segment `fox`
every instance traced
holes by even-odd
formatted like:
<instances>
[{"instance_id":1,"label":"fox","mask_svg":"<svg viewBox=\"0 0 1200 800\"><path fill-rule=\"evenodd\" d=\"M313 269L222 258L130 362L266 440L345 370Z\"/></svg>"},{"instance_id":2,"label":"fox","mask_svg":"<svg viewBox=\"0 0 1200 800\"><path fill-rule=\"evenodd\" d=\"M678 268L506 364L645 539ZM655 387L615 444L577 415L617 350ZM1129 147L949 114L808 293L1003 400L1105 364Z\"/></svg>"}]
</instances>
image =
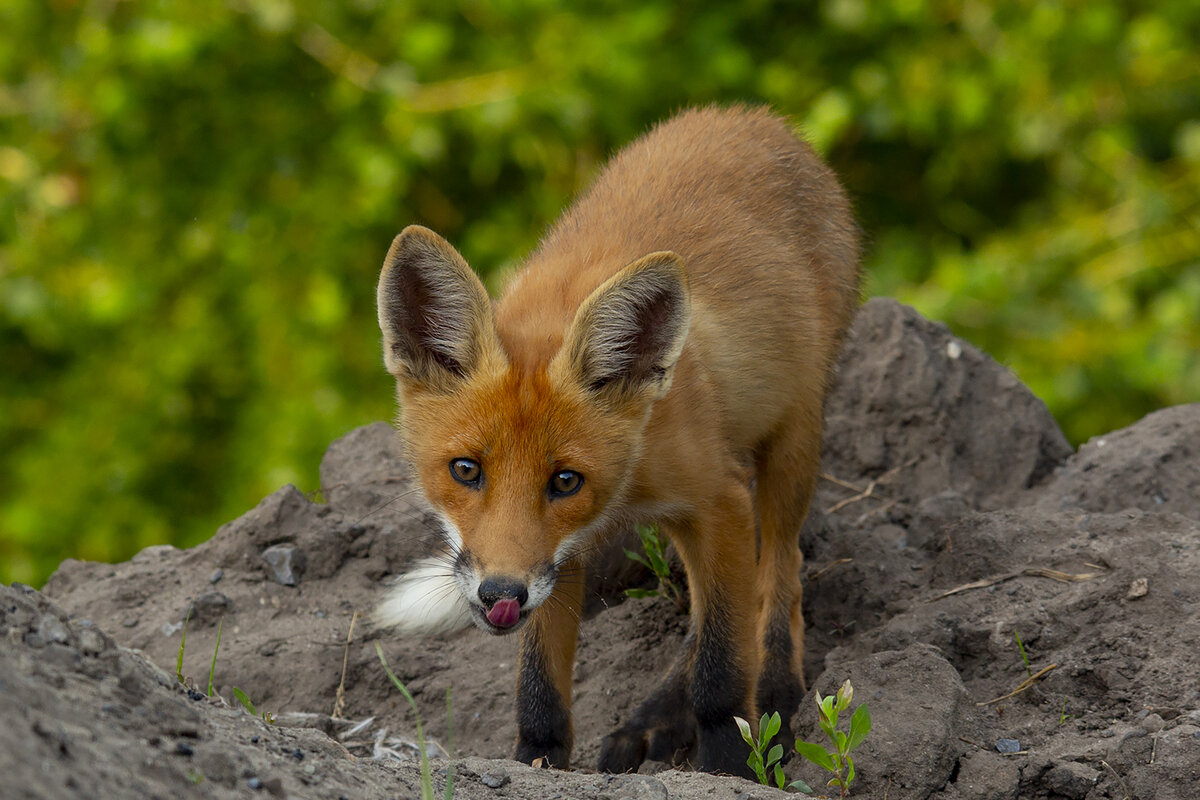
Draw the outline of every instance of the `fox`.
<instances>
[{"instance_id":1,"label":"fox","mask_svg":"<svg viewBox=\"0 0 1200 800\"><path fill-rule=\"evenodd\" d=\"M803 696L804 627L799 536L818 479L825 398L842 341L859 302L859 233L848 198L835 176L784 118L765 107L710 107L684 110L621 149L546 234L495 302L459 252L434 231L412 224L395 237L384 260L376 292L385 368L396 379L399 435L425 501L441 525L446 550L419 563L389 592L376 614L403 634L446 632L473 625L493 635L519 634L516 760L568 769L573 742L571 684L589 557L635 525L654 524L669 537L685 570L690 599L688 632L680 656L625 724L601 740L600 771L634 772L645 759L690 764L701 771L749 775L735 716L756 720L758 711L779 710L786 721Z\"/></svg>"}]
</instances>

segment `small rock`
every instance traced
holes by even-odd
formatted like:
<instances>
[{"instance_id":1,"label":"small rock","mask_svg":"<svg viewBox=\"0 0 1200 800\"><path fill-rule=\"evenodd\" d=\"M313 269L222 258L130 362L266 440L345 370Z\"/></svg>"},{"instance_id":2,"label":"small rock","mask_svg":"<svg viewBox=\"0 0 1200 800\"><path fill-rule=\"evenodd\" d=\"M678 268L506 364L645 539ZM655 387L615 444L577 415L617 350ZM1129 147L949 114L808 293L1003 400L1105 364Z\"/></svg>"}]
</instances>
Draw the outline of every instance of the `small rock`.
<instances>
[{"instance_id":1,"label":"small rock","mask_svg":"<svg viewBox=\"0 0 1200 800\"><path fill-rule=\"evenodd\" d=\"M1020 752L1021 748L1019 740L1007 738L1000 738L995 742L995 747L998 752L1006 754L1014 754Z\"/></svg>"},{"instance_id":2,"label":"small rock","mask_svg":"<svg viewBox=\"0 0 1200 800\"><path fill-rule=\"evenodd\" d=\"M1148 580L1143 577L1132 580L1126 595L1126 599L1131 600L1137 599L1145 596L1148 592Z\"/></svg>"},{"instance_id":3,"label":"small rock","mask_svg":"<svg viewBox=\"0 0 1200 800\"><path fill-rule=\"evenodd\" d=\"M196 597L185 609L184 618L192 622L215 621L233 610L233 601L221 592L211 591Z\"/></svg>"},{"instance_id":4,"label":"small rock","mask_svg":"<svg viewBox=\"0 0 1200 800\"><path fill-rule=\"evenodd\" d=\"M178 742L175 747L175 753L179 755L188 756L194 755L194 748L190 745L183 742Z\"/></svg>"},{"instance_id":5,"label":"small rock","mask_svg":"<svg viewBox=\"0 0 1200 800\"><path fill-rule=\"evenodd\" d=\"M127 617L121 623L123 627L130 628L137 626L139 623L139 619L136 617Z\"/></svg>"},{"instance_id":6,"label":"small rock","mask_svg":"<svg viewBox=\"0 0 1200 800\"><path fill-rule=\"evenodd\" d=\"M222 568L217 568L210 576L208 580L210 584L215 584L219 582L223 577L224 573Z\"/></svg>"},{"instance_id":7,"label":"small rock","mask_svg":"<svg viewBox=\"0 0 1200 800\"><path fill-rule=\"evenodd\" d=\"M510 778L505 770L497 769L480 775L480 782L486 786L493 789L498 789L506 785L510 782Z\"/></svg>"},{"instance_id":8,"label":"small rock","mask_svg":"<svg viewBox=\"0 0 1200 800\"><path fill-rule=\"evenodd\" d=\"M282 585L293 586L297 585L304 570L306 560L303 551L294 545L286 544L280 544L269 547L262 552L262 558L271 568L275 580Z\"/></svg>"},{"instance_id":9,"label":"small rock","mask_svg":"<svg viewBox=\"0 0 1200 800\"><path fill-rule=\"evenodd\" d=\"M80 632L80 650L86 655L97 655L104 651L106 644L104 636L97 631L92 629L85 629Z\"/></svg>"},{"instance_id":10,"label":"small rock","mask_svg":"<svg viewBox=\"0 0 1200 800\"><path fill-rule=\"evenodd\" d=\"M1163 717L1156 713L1148 713L1139 723L1141 727L1150 733L1155 733L1163 729L1164 723Z\"/></svg>"},{"instance_id":11,"label":"small rock","mask_svg":"<svg viewBox=\"0 0 1200 800\"><path fill-rule=\"evenodd\" d=\"M258 790L262 788L262 783L260 779L256 777L252 777L247 780L247 787L253 790Z\"/></svg>"},{"instance_id":12,"label":"small rock","mask_svg":"<svg viewBox=\"0 0 1200 800\"><path fill-rule=\"evenodd\" d=\"M1095 784L1099 777L1099 773L1086 765L1074 762L1066 762L1057 764L1047 771L1043 779L1044 786L1052 792L1074 800L1083 800Z\"/></svg>"},{"instance_id":13,"label":"small rock","mask_svg":"<svg viewBox=\"0 0 1200 800\"><path fill-rule=\"evenodd\" d=\"M668 800L668 794L666 786L656 778L639 774L631 775L615 776L604 795L610 797L614 800Z\"/></svg>"},{"instance_id":14,"label":"small rock","mask_svg":"<svg viewBox=\"0 0 1200 800\"><path fill-rule=\"evenodd\" d=\"M291 752L291 756L298 761L303 761L304 757L303 751L297 748Z\"/></svg>"}]
</instances>

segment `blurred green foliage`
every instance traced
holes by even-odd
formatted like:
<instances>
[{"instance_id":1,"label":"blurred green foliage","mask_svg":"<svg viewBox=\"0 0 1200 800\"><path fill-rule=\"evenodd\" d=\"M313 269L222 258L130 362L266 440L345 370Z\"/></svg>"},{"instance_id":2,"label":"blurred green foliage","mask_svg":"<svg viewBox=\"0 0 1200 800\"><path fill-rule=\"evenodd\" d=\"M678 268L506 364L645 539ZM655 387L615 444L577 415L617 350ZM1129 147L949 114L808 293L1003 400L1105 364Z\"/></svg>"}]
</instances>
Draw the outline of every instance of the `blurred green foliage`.
<instances>
[{"instance_id":1,"label":"blurred green foliage","mask_svg":"<svg viewBox=\"0 0 1200 800\"><path fill-rule=\"evenodd\" d=\"M869 291L898 296L1010 365L1048 403L1073 441L1131 422L1153 408L1200 398L1200 5L1192 0L985 3L944 0L828 0L819 3L514 0L489 2L252 0L160 2L9 0L0 9L0 580L42 581L62 557L121 559L150 543L194 544L286 481L316 489L316 466L327 442L354 426L392 415L392 384L381 368L373 299L377 270L392 236L406 223L419 220L443 232L495 285L614 148L683 105L744 100L770 103L795 119L846 180L869 238Z\"/></svg>"}]
</instances>

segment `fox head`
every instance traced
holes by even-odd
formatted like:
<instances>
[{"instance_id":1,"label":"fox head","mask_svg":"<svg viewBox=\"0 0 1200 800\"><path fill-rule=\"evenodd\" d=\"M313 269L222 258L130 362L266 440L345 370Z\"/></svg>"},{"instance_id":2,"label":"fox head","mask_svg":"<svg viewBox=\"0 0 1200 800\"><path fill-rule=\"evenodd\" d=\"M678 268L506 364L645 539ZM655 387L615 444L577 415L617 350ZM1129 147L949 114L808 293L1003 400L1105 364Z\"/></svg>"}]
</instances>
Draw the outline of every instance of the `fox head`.
<instances>
[{"instance_id":1,"label":"fox head","mask_svg":"<svg viewBox=\"0 0 1200 800\"><path fill-rule=\"evenodd\" d=\"M616 519L628 491L652 405L667 392L688 332L690 310L686 276L680 257L668 252L651 253L617 271L574 308L561 309L565 324L538 330L536 347L529 347L528 322L564 300L527 291L503 312L526 332L518 336L501 323L482 283L452 245L428 229L410 225L392 243L381 272L377 299L386 368L397 379L401 434L427 500L440 518L453 560L451 570L476 626L493 633L514 632L551 593L564 568L588 551ZM583 580L579 573L561 579Z\"/></svg>"}]
</instances>

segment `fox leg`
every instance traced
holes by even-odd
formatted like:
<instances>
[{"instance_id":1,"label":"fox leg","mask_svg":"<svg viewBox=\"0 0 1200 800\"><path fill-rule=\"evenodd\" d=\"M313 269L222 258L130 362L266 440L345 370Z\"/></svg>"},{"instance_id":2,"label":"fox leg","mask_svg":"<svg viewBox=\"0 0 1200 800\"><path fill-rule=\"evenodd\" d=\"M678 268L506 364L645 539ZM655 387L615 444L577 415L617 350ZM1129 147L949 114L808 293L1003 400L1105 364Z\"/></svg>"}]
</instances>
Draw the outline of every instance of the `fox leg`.
<instances>
[{"instance_id":1,"label":"fox leg","mask_svg":"<svg viewBox=\"0 0 1200 800\"><path fill-rule=\"evenodd\" d=\"M582 603L584 579L583 567L574 561L562 567L551 596L535 611L521 635L517 692L518 742L514 759L527 764L543 757L550 766L563 769L568 767L573 740L573 732L570 713L572 676Z\"/></svg>"},{"instance_id":2,"label":"fox leg","mask_svg":"<svg viewBox=\"0 0 1200 800\"><path fill-rule=\"evenodd\" d=\"M731 476L675 540L688 575L696 640L690 687L690 701L697 722L698 744L696 768L709 772L719 772L752 777L746 764L747 748L732 717L740 716L756 724L756 689L758 678L759 648L756 636L756 606L748 583L755 572L755 533L753 508L748 487L731 472Z\"/></svg>"},{"instance_id":3,"label":"fox leg","mask_svg":"<svg viewBox=\"0 0 1200 800\"><path fill-rule=\"evenodd\" d=\"M780 712L785 734L789 738L788 723L803 695L804 622L802 612L802 589L800 577L804 559L799 547L799 534L816 485L820 461L821 417L819 400L811 404L816 408L795 410L775 437L760 451L757 467L757 500L760 523L760 547L758 573L758 630L762 651L757 700L761 713Z\"/></svg>"}]
</instances>

